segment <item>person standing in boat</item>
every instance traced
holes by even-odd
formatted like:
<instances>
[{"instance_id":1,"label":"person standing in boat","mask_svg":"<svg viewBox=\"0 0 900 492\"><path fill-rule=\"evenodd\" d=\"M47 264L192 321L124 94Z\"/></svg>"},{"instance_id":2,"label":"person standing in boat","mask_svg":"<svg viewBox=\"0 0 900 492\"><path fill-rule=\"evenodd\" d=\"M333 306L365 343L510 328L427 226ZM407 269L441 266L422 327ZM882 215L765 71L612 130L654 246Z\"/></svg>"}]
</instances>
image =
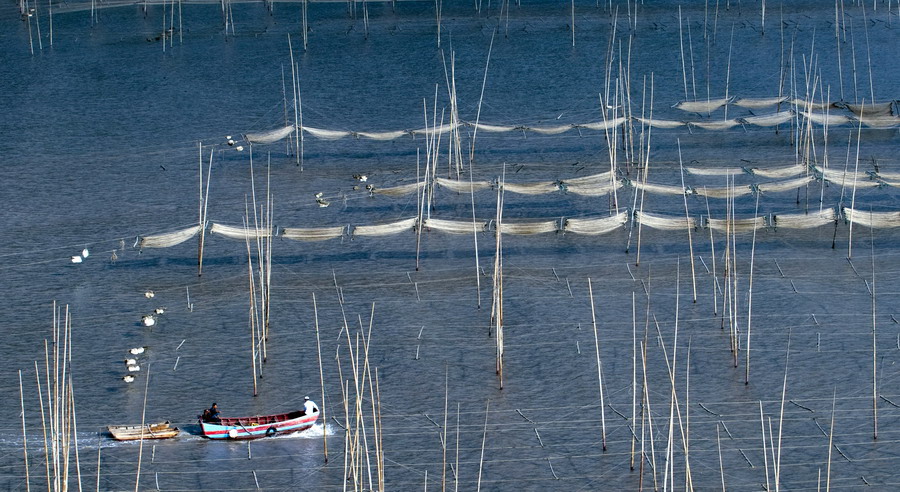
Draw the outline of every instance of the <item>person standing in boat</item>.
<instances>
[{"instance_id":1,"label":"person standing in boat","mask_svg":"<svg viewBox=\"0 0 900 492\"><path fill-rule=\"evenodd\" d=\"M319 412L317 405L307 396L304 399L304 415L310 415L315 414Z\"/></svg>"}]
</instances>

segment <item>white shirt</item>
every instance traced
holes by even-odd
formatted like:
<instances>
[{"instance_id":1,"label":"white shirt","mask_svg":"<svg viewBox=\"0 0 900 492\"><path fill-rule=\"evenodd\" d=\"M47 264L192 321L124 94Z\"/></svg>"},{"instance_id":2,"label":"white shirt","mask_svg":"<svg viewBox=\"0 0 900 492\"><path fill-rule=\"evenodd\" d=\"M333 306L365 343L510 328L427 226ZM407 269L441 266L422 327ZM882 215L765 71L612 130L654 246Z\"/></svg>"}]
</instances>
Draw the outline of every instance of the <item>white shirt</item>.
<instances>
[{"instance_id":1,"label":"white shirt","mask_svg":"<svg viewBox=\"0 0 900 492\"><path fill-rule=\"evenodd\" d=\"M318 413L319 409L318 408L314 402L310 400L306 400L304 404L304 410L305 414L310 415L308 414Z\"/></svg>"}]
</instances>

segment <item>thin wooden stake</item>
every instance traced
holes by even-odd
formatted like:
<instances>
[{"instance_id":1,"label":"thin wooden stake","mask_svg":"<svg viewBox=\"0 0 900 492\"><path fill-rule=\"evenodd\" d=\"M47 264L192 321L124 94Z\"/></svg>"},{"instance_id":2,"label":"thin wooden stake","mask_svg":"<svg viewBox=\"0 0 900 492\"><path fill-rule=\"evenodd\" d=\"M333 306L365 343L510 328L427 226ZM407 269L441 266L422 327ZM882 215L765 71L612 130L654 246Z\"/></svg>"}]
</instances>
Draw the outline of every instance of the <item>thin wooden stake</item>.
<instances>
[{"instance_id":1,"label":"thin wooden stake","mask_svg":"<svg viewBox=\"0 0 900 492\"><path fill-rule=\"evenodd\" d=\"M594 302L592 290L592 283L590 278L588 278L589 294L591 303L592 321L595 341L598 373L598 380L600 396L602 439L602 450L606 452L606 439L605 416L605 409L601 361L600 356L600 349Z\"/></svg>"}]
</instances>

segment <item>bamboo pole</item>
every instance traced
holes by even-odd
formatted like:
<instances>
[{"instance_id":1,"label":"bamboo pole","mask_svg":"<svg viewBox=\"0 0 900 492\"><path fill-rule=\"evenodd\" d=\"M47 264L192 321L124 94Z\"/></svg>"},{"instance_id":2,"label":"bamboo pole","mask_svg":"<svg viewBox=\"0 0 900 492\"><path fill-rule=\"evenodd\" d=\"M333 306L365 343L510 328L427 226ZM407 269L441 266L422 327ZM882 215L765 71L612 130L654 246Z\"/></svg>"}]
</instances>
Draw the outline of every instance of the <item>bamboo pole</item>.
<instances>
[{"instance_id":1,"label":"bamboo pole","mask_svg":"<svg viewBox=\"0 0 900 492\"><path fill-rule=\"evenodd\" d=\"M600 354L600 349L597 324L596 319L594 300L592 290L592 283L590 278L588 278L589 294L591 304L592 322L595 341L596 352L598 373L598 382L599 386L600 400L602 439L602 450L606 452L606 438L605 415L605 408L602 373Z\"/></svg>"},{"instance_id":2,"label":"bamboo pole","mask_svg":"<svg viewBox=\"0 0 900 492\"><path fill-rule=\"evenodd\" d=\"M630 469L634 471L635 451L637 438L635 430L636 413L637 405L637 364L636 360L637 356L636 307L636 302L635 293L633 290L632 295L632 313L633 329L632 360L633 364L632 375L632 403L631 430L632 431L630 461Z\"/></svg>"},{"instance_id":3,"label":"bamboo pole","mask_svg":"<svg viewBox=\"0 0 900 492\"><path fill-rule=\"evenodd\" d=\"M23 445L24 462L26 481L26 491L30 492L30 475L28 459L27 440L25 416L24 397L22 378L22 371L18 370L20 396L21 418L22 425Z\"/></svg>"},{"instance_id":4,"label":"bamboo pole","mask_svg":"<svg viewBox=\"0 0 900 492\"><path fill-rule=\"evenodd\" d=\"M780 484L781 472L780 468L781 448L782 435L783 427L784 407L788 369L789 356L790 352L791 336L789 331L787 348L786 352L785 369L782 392L780 415L779 416L779 428L777 454L774 464L774 471L775 491L778 492L780 489Z\"/></svg>"},{"instance_id":5,"label":"bamboo pole","mask_svg":"<svg viewBox=\"0 0 900 492\"><path fill-rule=\"evenodd\" d=\"M50 472L49 467L50 463L48 451L46 420L44 408L44 404L37 361L34 361L36 381L38 391L38 395L40 404L44 451L44 457L46 472L47 483L49 488L50 480ZM45 355L46 351L46 338L45 340Z\"/></svg>"},{"instance_id":6,"label":"bamboo pole","mask_svg":"<svg viewBox=\"0 0 900 492\"><path fill-rule=\"evenodd\" d=\"M145 388L142 411L141 426L141 435L139 449L135 487L135 492L139 491L140 476L142 456L144 440L144 430L147 398L150 378L150 363L148 362L146 375Z\"/></svg>"},{"instance_id":7,"label":"bamboo pole","mask_svg":"<svg viewBox=\"0 0 900 492\"><path fill-rule=\"evenodd\" d=\"M831 422L829 431L828 454L826 472L826 492L830 492L830 484L831 470L832 458L833 440L834 428L836 393L836 388L833 392L832 408L831 413Z\"/></svg>"},{"instance_id":8,"label":"bamboo pole","mask_svg":"<svg viewBox=\"0 0 900 492\"><path fill-rule=\"evenodd\" d=\"M874 240L874 224L870 229L872 236L871 250L872 254L872 283L871 287L872 307L872 345L873 349L872 354L873 383L872 388L873 408L873 439L877 440L878 436L877 387L877 349L876 326L876 301L875 278L875 263Z\"/></svg>"},{"instance_id":9,"label":"bamboo pole","mask_svg":"<svg viewBox=\"0 0 900 492\"><path fill-rule=\"evenodd\" d=\"M764 458L764 466L766 482L765 490L770 490L769 470L769 466L766 435L766 431L764 418L762 404L762 400L759 400L760 421L762 434L762 450Z\"/></svg>"},{"instance_id":10,"label":"bamboo pole","mask_svg":"<svg viewBox=\"0 0 900 492\"><path fill-rule=\"evenodd\" d=\"M720 423L717 423L716 431L717 443L718 454L719 468L721 479L722 491L725 492L726 488L724 471L722 457L721 449L720 436L719 429Z\"/></svg>"},{"instance_id":11,"label":"bamboo pole","mask_svg":"<svg viewBox=\"0 0 900 492\"><path fill-rule=\"evenodd\" d=\"M447 436L448 403L449 397L449 387L448 383L449 373L449 367L445 364L445 394L444 417L441 440L442 448L442 465L441 488L442 492L446 492L446 484Z\"/></svg>"},{"instance_id":12,"label":"bamboo pole","mask_svg":"<svg viewBox=\"0 0 900 492\"><path fill-rule=\"evenodd\" d=\"M329 462L328 461L327 434L327 418L325 412L326 405L323 369L319 331L319 327L316 302L314 291L312 295L313 300L315 327L316 336L317 354L320 375L321 399L320 411L323 419L323 450L325 463Z\"/></svg>"},{"instance_id":13,"label":"bamboo pole","mask_svg":"<svg viewBox=\"0 0 900 492\"><path fill-rule=\"evenodd\" d=\"M864 110L865 98L863 98L859 116L860 120L858 125L857 134L857 143L855 163L851 201L851 209L855 209L855 204L856 186L859 162L861 134L862 120ZM852 258L852 240L853 222L851 219L848 230L848 259Z\"/></svg>"},{"instance_id":14,"label":"bamboo pole","mask_svg":"<svg viewBox=\"0 0 900 492\"><path fill-rule=\"evenodd\" d=\"M747 329L747 333L745 351L745 360L746 364L745 373L745 385L749 384L750 376L750 354L752 302L753 269L754 265L755 252L756 228L754 228L751 250L750 267L749 277L748 298ZM754 214L754 221L758 214L758 208L760 195L758 192Z\"/></svg>"},{"instance_id":15,"label":"bamboo pole","mask_svg":"<svg viewBox=\"0 0 900 492\"><path fill-rule=\"evenodd\" d=\"M74 391L72 384L72 378L70 373L69 384L69 389L71 410L72 430L75 454L76 474L79 491L81 488L81 481L80 460L77 435L77 421L75 407Z\"/></svg>"},{"instance_id":16,"label":"bamboo pole","mask_svg":"<svg viewBox=\"0 0 900 492\"><path fill-rule=\"evenodd\" d=\"M683 199L686 217L686 226L688 234L690 255L691 273L693 298L693 303L696 303L697 299L697 295L695 269L695 263L692 242L692 236L690 224L690 219L687 202L687 190L685 186L683 164L680 145L680 139L677 139L679 158L679 162L681 174L682 190Z\"/></svg>"},{"instance_id":17,"label":"bamboo pole","mask_svg":"<svg viewBox=\"0 0 900 492\"><path fill-rule=\"evenodd\" d=\"M203 206L201 216L200 229L200 241L198 263L198 276L202 276L202 264L207 216L209 193L209 186L211 174L211 170L213 155L214 152L211 148L208 167L206 178L206 188L205 197L202 198ZM201 154L202 152L202 143L201 145ZM201 170L202 168L202 161L201 163Z\"/></svg>"},{"instance_id":18,"label":"bamboo pole","mask_svg":"<svg viewBox=\"0 0 900 492\"><path fill-rule=\"evenodd\" d=\"M490 400L487 400L485 414L485 420L483 430L483 437L482 441L477 480L476 492L480 491L484 459L484 454L486 442L487 425L489 413Z\"/></svg>"}]
</instances>

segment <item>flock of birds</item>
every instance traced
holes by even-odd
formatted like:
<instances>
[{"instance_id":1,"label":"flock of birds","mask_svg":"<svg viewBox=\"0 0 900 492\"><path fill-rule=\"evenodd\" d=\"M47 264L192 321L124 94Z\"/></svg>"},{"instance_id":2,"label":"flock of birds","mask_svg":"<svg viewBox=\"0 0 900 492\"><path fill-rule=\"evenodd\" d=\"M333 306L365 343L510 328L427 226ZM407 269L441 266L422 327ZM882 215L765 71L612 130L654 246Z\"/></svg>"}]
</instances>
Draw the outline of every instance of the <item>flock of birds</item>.
<instances>
[{"instance_id":1,"label":"flock of birds","mask_svg":"<svg viewBox=\"0 0 900 492\"><path fill-rule=\"evenodd\" d=\"M127 383L131 383L135 380L135 376L130 373L139 372L141 368L136 357L131 357L124 360L128 373L121 379ZM128 353L132 356L136 356L144 353L147 347L136 347L128 350Z\"/></svg>"},{"instance_id":2,"label":"flock of birds","mask_svg":"<svg viewBox=\"0 0 900 492\"><path fill-rule=\"evenodd\" d=\"M133 373L139 372L141 369L137 356L143 354L148 347L144 346L140 347L135 347L128 350L129 356L124 361L128 374L122 377L122 380L127 383L131 383L135 381L135 376ZM153 314L143 315L140 322L146 327L151 327L155 325L158 316L165 313L165 307L159 307L154 309ZM149 299L155 297L154 291L149 290L144 293L145 297Z\"/></svg>"},{"instance_id":3,"label":"flock of birds","mask_svg":"<svg viewBox=\"0 0 900 492\"><path fill-rule=\"evenodd\" d=\"M82 263L84 259L85 259L91 254L86 246L81 252L80 254L75 255L71 256L71 262L74 263Z\"/></svg>"}]
</instances>

